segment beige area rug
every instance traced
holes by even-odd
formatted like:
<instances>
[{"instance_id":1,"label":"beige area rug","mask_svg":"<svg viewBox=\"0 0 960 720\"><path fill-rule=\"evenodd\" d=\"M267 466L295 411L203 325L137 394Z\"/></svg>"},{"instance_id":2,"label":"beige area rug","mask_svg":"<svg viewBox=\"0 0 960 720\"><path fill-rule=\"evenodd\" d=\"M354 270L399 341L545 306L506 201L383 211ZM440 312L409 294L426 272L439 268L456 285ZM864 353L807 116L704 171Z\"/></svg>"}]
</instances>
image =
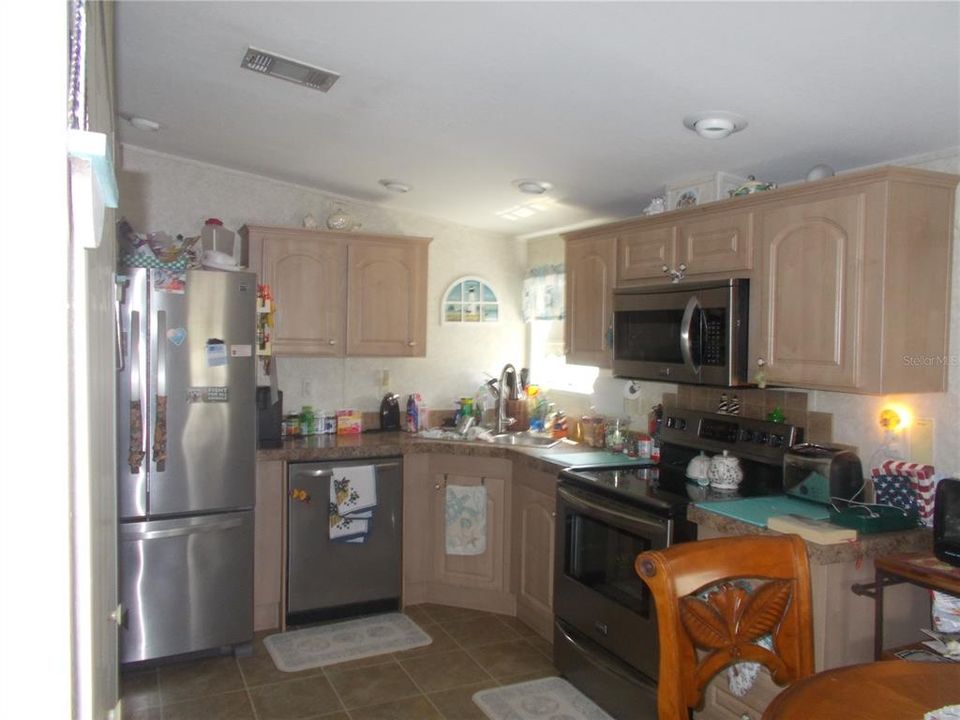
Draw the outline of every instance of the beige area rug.
<instances>
[{"instance_id":1,"label":"beige area rug","mask_svg":"<svg viewBox=\"0 0 960 720\"><path fill-rule=\"evenodd\" d=\"M401 613L388 613L270 635L264 639L264 644L278 669L285 672L294 672L429 645L433 639L407 616Z\"/></svg>"},{"instance_id":2,"label":"beige area rug","mask_svg":"<svg viewBox=\"0 0 960 720\"><path fill-rule=\"evenodd\" d=\"M551 677L522 683L479 691L473 695L473 702L492 720L612 720L614 719L564 679L557 677Z\"/></svg>"}]
</instances>

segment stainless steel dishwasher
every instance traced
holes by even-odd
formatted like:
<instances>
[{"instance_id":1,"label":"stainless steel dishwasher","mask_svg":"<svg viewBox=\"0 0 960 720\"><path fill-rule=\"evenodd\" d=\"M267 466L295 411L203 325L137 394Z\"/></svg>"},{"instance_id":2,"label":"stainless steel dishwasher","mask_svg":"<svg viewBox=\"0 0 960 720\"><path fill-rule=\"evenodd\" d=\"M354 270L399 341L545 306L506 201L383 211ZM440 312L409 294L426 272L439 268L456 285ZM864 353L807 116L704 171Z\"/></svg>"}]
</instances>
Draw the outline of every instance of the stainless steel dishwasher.
<instances>
[{"instance_id":1,"label":"stainless steel dishwasher","mask_svg":"<svg viewBox=\"0 0 960 720\"><path fill-rule=\"evenodd\" d=\"M292 463L288 466L287 489L288 506L286 612L287 624L295 624L395 610L400 608L402 527L402 458L396 457L320 463ZM350 481L361 494L360 505L375 490L375 504L364 513L362 522L354 522L352 527L364 529L349 536L335 535L331 515L337 515L337 496L331 494L331 484L342 491L346 506L357 494Z\"/></svg>"}]
</instances>

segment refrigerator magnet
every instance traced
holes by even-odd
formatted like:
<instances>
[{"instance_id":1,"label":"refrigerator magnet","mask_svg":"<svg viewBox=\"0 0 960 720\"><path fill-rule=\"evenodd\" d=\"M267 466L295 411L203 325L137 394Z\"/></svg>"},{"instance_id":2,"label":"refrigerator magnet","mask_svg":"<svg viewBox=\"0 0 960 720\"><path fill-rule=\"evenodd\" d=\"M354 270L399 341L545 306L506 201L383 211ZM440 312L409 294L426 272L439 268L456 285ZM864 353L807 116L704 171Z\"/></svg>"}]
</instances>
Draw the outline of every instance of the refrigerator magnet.
<instances>
[{"instance_id":1,"label":"refrigerator magnet","mask_svg":"<svg viewBox=\"0 0 960 720\"><path fill-rule=\"evenodd\" d=\"M228 359L226 346L221 339L212 338L207 340L206 345L206 351L207 367L226 366Z\"/></svg>"},{"instance_id":2,"label":"refrigerator magnet","mask_svg":"<svg viewBox=\"0 0 960 720\"><path fill-rule=\"evenodd\" d=\"M230 357L252 357L252 345L247 344L230 345Z\"/></svg>"},{"instance_id":3,"label":"refrigerator magnet","mask_svg":"<svg viewBox=\"0 0 960 720\"><path fill-rule=\"evenodd\" d=\"M166 338L176 346L181 346L186 339L187 335L186 329L182 327L167 329Z\"/></svg>"}]
</instances>

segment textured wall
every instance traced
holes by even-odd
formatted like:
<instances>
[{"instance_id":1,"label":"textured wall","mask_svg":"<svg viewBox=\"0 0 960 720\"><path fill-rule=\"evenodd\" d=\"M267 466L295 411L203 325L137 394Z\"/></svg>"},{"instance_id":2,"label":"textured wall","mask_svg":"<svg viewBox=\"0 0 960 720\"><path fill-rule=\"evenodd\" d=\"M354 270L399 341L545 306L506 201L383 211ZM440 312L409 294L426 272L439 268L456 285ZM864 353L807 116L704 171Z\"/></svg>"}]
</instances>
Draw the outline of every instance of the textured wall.
<instances>
[{"instance_id":1,"label":"textured wall","mask_svg":"<svg viewBox=\"0 0 960 720\"><path fill-rule=\"evenodd\" d=\"M433 237L429 255L427 340L426 358L277 359L278 377L286 409L297 410L305 403L320 409L354 408L370 411L378 409L380 399L379 370L390 370L389 390L402 394L421 392L429 408L451 408L456 397L472 394L488 375L496 376L506 361L519 367L525 360L524 327L520 319L520 295L522 276L526 266L524 244L505 236L480 231L406 212L341 198L303 187L124 145L120 177L121 213L141 232L164 230L171 234L198 235L206 217L218 217L233 231L245 224L300 226L309 211L321 224L332 211L342 206L369 232ZM501 300L501 321L495 324L471 326L441 325L439 308L442 294L451 282L464 275L477 275L490 283ZM302 393L305 382L310 384L309 393Z\"/></svg>"}]
</instances>

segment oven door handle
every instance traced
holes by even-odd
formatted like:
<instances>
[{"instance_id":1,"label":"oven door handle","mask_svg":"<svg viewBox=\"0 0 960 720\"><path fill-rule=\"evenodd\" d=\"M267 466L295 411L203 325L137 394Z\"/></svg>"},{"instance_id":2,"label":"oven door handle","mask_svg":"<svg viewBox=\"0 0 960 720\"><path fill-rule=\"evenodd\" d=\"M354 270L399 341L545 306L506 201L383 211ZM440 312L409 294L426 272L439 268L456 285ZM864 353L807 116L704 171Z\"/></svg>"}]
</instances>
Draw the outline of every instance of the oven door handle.
<instances>
[{"instance_id":1,"label":"oven door handle","mask_svg":"<svg viewBox=\"0 0 960 720\"><path fill-rule=\"evenodd\" d=\"M698 297L694 294L689 300L686 305L681 322L680 347L684 363L696 374L700 373L700 366L695 363L692 354L692 341L691 337L694 315L695 311L701 308Z\"/></svg>"},{"instance_id":2,"label":"oven door handle","mask_svg":"<svg viewBox=\"0 0 960 720\"><path fill-rule=\"evenodd\" d=\"M560 624L555 622L555 628L560 632L564 639L577 649L585 659L593 665L601 670L609 673L620 679L633 685L637 685L637 679L629 675L618 667L578 641L569 634Z\"/></svg>"},{"instance_id":3,"label":"oven door handle","mask_svg":"<svg viewBox=\"0 0 960 720\"><path fill-rule=\"evenodd\" d=\"M584 513L605 521L609 524L630 529L649 537L651 532L656 533L655 538L663 537L663 545L654 545L654 547L666 547L670 536L670 521L649 520L642 517L643 511L639 510L635 513L622 512L605 503L600 503L572 489L561 486L557 488L558 497L569 506Z\"/></svg>"}]
</instances>

